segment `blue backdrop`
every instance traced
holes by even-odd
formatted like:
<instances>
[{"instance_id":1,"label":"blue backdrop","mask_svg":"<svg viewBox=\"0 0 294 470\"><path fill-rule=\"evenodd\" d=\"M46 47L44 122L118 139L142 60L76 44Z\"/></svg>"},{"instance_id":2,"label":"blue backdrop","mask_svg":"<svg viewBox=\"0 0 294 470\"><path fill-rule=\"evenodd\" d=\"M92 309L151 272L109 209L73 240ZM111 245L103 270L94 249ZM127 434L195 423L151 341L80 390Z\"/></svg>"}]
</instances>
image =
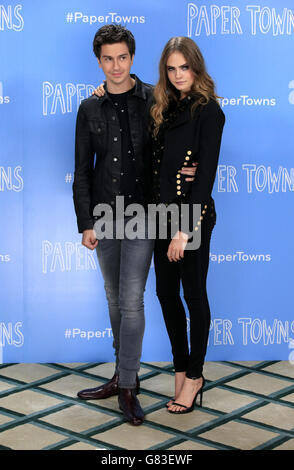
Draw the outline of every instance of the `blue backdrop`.
<instances>
[{"instance_id":1,"label":"blue backdrop","mask_svg":"<svg viewBox=\"0 0 294 470\"><path fill-rule=\"evenodd\" d=\"M293 149L294 83L293 53L294 47L294 13L292 0L266 0L262 2L231 1L181 0L149 0L141 3L136 0L52 0L48 2L0 0L0 290L0 362L84 362L113 360L112 337L102 279L95 254L83 247L77 229L72 197L75 122L78 106L104 78L92 50L92 40L97 29L107 23L121 23L131 30L136 37L137 49L133 70L144 82L155 83L158 76L158 63L163 46L171 36L188 35L197 42L206 60L208 71L215 81L226 119L217 176L213 192L217 211L217 223L212 238L208 287L212 316L207 360L269 360L290 358L290 340L294 335L293 300L293 198L294 184ZM171 360L171 351L155 289L154 267L152 263L145 293L146 323L142 361Z\"/></svg>"}]
</instances>

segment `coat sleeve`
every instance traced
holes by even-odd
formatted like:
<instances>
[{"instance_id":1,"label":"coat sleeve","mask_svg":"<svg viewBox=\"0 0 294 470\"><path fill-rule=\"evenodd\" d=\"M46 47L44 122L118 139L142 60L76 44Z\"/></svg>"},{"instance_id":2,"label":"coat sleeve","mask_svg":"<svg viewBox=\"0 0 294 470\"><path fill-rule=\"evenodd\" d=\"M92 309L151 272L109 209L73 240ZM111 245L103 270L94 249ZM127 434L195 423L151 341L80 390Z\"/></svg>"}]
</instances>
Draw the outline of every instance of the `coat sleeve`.
<instances>
[{"instance_id":1,"label":"coat sleeve","mask_svg":"<svg viewBox=\"0 0 294 470\"><path fill-rule=\"evenodd\" d=\"M193 223L193 204L199 204L203 205L208 202L211 196L216 174L221 143L222 134L225 121L225 116L219 105L215 102L210 102L209 104L204 106L199 123L200 127L199 142L199 147L196 159L198 164L194 180L191 185L191 189L189 201L189 223L190 231L194 230Z\"/></svg>"},{"instance_id":2,"label":"coat sleeve","mask_svg":"<svg viewBox=\"0 0 294 470\"><path fill-rule=\"evenodd\" d=\"M75 210L77 218L78 231L81 233L85 230L93 228L93 216L91 208L91 190L94 160L94 152L91 143L91 138L85 113L82 102L79 108L76 121L75 144L75 168L73 186L73 197Z\"/></svg>"}]
</instances>

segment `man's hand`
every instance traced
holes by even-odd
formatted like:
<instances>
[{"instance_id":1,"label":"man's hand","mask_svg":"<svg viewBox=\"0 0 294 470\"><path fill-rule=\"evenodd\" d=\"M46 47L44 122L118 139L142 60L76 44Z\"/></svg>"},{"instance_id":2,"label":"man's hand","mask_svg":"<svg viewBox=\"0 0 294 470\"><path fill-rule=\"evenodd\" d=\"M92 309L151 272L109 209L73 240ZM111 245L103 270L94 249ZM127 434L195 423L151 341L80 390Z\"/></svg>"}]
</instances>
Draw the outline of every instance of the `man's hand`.
<instances>
[{"instance_id":1,"label":"man's hand","mask_svg":"<svg viewBox=\"0 0 294 470\"><path fill-rule=\"evenodd\" d=\"M93 250L97 247L98 243L98 241L96 238L96 234L94 230L92 229L88 230L85 230L83 231L82 244L83 245L88 248L92 250Z\"/></svg>"},{"instance_id":2,"label":"man's hand","mask_svg":"<svg viewBox=\"0 0 294 470\"><path fill-rule=\"evenodd\" d=\"M183 232L178 231L174 236L169 245L168 249L167 256L170 262L174 261L178 261L184 257L184 251L187 244L188 239L188 235Z\"/></svg>"},{"instance_id":3,"label":"man's hand","mask_svg":"<svg viewBox=\"0 0 294 470\"><path fill-rule=\"evenodd\" d=\"M98 86L93 92L92 95L94 95L94 94L99 97L101 97L105 95L105 90L103 84L104 86L105 81L103 81L103 83Z\"/></svg>"},{"instance_id":4,"label":"man's hand","mask_svg":"<svg viewBox=\"0 0 294 470\"><path fill-rule=\"evenodd\" d=\"M184 175L193 176L192 178L185 178L185 181L193 181L196 173L197 169L198 162L193 162L192 164L194 168L188 167L184 167L178 172Z\"/></svg>"}]
</instances>

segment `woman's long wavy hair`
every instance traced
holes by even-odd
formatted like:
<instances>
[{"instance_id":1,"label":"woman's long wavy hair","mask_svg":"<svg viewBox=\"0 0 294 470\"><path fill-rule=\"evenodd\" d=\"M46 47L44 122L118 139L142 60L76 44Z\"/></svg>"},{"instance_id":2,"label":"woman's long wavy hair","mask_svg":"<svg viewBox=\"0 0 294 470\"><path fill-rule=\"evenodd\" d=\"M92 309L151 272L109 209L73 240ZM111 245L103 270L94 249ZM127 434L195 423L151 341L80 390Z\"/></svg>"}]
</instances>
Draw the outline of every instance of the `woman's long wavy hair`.
<instances>
[{"instance_id":1,"label":"woman's long wavy hair","mask_svg":"<svg viewBox=\"0 0 294 470\"><path fill-rule=\"evenodd\" d=\"M167 62L170 55L175 52L179 52L183 54L187 63L194 74L195 79L191 89L191 94L195 96L195 101L192 107L192 113L198 104L207 104L210 98L215 99L219 97L215 94L215 85L212 79L207 72L203 56L200 50L194 41L187 37L173 37L168 41L163 50L159 64L159 80L155 87L154 92L155 103L151 108L151 115L154 125L153 129L154 135L157 135L160 126L163 121L163 113L167 108L171 100L179 101L179 93L169 80L167 73Z\"/></svg>"}]
</instances>

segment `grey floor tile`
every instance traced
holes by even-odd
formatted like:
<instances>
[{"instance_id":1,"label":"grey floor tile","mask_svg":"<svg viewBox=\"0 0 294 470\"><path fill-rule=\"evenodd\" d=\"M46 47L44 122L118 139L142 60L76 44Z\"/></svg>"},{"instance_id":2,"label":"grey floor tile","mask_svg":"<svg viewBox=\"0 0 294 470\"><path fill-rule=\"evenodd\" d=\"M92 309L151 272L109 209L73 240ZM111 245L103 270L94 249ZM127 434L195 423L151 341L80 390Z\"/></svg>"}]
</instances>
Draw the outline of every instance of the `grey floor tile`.
<instances>
[{"instance_id":1,"label":"grey floor tile","mask_svg":"<svg viewBox=\"0 0 294 470\"><path fill-rule=\"evenodd\" d=\"M38 412L54 406L62 404L62 400L54 398L42 393L30 390L26 390L12 394L0 399L0 407L20 413L25 414L30 414Z\"/></svg>"},{"instance_id":2,"label":"grey floor tile","mask_svg":"<svg viewBox=\"0 0 294 470\"><path fill-rule=\"evenodd\" d=\"M56 433L50 430L44 429L38 426L27 423L5 431L2 430L0 444L16 450L39 450L43 449L48 446L52 445L64 440L64 436Z\"/></svg>"},{"instance_id":3,"label":"grey floor tile","mask_svg":"<svg viewBox=\"0 0 294 470\"><path fill-rule=\"evenodd\" d=\"M22 381L28 383L40 380L49 377L58 373L59 371L51 367L41 364L23 363L21 364L16 364L0 370L0 375L5 377Z\"/></svg>"},{"instance_id":4,"label":"grey floor tile","mask_svg":"<svg viewBox=\"0 0 294 470\"><path fill-rule=\"evenodd\" d=\"M91 409L84 406L75 405L73 406L53 413L46 417L40 418L40 420L63 428L72 431L81 433L97 426L108 423L115 420L113 417L102 412Z\"/></svg>"},{"instance_id":5,"label":"grey floor tile","mask_svg":"<svg viewBox=\"0 0 294 470\"><path fill-rule=\"evenodd\" d=\"M70 375L53 381L47 384L41 385L40 387L50 391L62 394L71 397L77 398L77 392L83 389L92 388L97 387L105 383L97 379L90 379L79 375L71 374Z\"/></svg>"},{"instance_id":6,"label":"grey floor tile","mask_svg":"<svg viewBox=\"0 0 294 470\"><path fill-rule=\"evenodd\" d=\"M269 403L252 411L248 413L243 415L242 417L282 429L288 430L292 430L294 427L294 408L274 403Z\"/></svg>"},{"instance_id":7,"label":"grey floor tile","mask_svg":"<svg viewBox=\"0 0 294 470\"><path fill-rule=\"evenodd\" d=\"M294 439L291 439L286 442L274 448L273 450L294 450Z\"/></svg>"},{"instance_id":8,"label":"grey floor tile","mask_svg":"<svg viewBox=\"0 0 294 470\"><path fill-rule=\"evenodd\" d=\"M160 443L161 444L175 436L173 434L159 430L151 428L144 424L139 427L131 426L128 422L102 433L92 436L92 437L114 445L118 445L124 449L133 450L143 450Z\"/></svg>"},{"instance_id":9,"label":"grey floor tile","mask_svg":"<svg viewBox=\"0 0 294 470\"><path fill-rule=\"evenodd\" d=\"M229 382L228 385L231 387L235 387L239 389L245 390L264 395L269 395L273 393L281 390L294 384L290 381L276 378L263 374L253 372L245 376Z\"/></svg>"},{"instance_id":10,"label":"grey floor tile","mask_svg":"<svg viewBox=\"0 0 294 470\"><path fill-rule=\"evenodd\" d=\"M231 421L227 423L219 426L209 431L199 434L199 436L222 444L232 446L237 449L242 450L251 450L278 436L276 434L270 431L234 421Z\"/></svg>"},{"instance_id":11,"label":"grey floor tile","mask_svg":"<svg viewBox=\"0 0 294 470\"><path fill-rule=\"evenodd\" d=\"M294 379L294 365L292 364L288 361L279 361L279 362L268 366L268 367L263 368L263 370L277 374L278 374Z\"/></svg>"}]
</instances>

